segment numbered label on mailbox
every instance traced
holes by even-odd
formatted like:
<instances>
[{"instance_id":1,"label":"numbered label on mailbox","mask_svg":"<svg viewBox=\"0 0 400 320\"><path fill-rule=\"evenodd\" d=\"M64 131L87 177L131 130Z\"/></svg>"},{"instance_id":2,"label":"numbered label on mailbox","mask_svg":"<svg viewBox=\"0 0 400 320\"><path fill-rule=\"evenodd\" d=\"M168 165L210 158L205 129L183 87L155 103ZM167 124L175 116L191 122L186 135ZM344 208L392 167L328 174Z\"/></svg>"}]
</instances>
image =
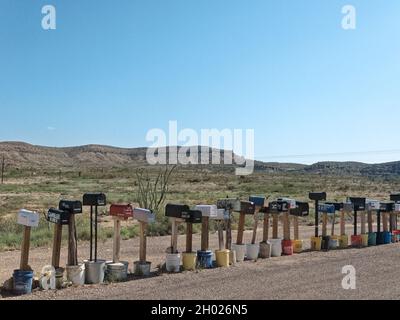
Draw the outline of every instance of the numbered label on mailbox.
<instances>
[{"instance_id":1,"label":"numbered label on mailbox","mask_svg":"<svg viewBox=\"0 0 400 320\"><path fill-rule=\"evenodd\" d=\"M47 216L47 220L52 223L57 224L65 225L69 224L69 220L70 214L69 212L53 208L52 208L48 210Z\"/></svg>"}]
</instances>

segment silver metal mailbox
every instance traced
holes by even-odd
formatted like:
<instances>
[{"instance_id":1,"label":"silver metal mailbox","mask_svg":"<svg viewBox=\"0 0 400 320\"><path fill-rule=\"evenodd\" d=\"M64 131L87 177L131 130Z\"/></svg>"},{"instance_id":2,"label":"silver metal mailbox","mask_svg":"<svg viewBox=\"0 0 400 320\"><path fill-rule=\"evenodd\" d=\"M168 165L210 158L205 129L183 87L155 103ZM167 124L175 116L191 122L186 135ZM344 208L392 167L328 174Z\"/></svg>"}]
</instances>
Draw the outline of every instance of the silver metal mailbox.
<instances>
[{"instance_id":1,"label":"silver metal mailbox","mask_svg":"<svg viewBox=\"0 0 400 320\"><path fill-rule=\"evenodd\" d=\"M196 205L194 209L202 212L202 216L205 217L213 218L217 216L218 212L216 211L218 210L216 205Z\"/></svg>"},{"instance_id":2,"label":"silver metal mailbox","mask_svg":"<svg viewBox=\"0 0 400 320\"><path fill-rule=\"evenodd\" d=\"M370 199L366 199L366 210L369 211L375 211L380 210L380 201Z\"/></svg>"},{"instance_id":3,"label":"silver metal mailbox","mask_svg":"<svg viewBox=\"0 0 400 320\"><path fill-rule=\"evenodd\" d=\"M31 211L25 209L21 209L18 213L18 217L17 222L18 224L23 225L29 227L38 227L39 223L39 215L37 212Z\"/></svg>"},{"instance_id":4,"label":"silver metal mailbox","mask_svg":"<svg viewBox=\"0 0 400 320\"><path fill-rule=\"evenodd\" d=\"M147 209L138 208L134 208L133 213L133 218L141 222L150 223L154 222L155 220L155 214L151 211Z\"/></svg>"}]
</instances>

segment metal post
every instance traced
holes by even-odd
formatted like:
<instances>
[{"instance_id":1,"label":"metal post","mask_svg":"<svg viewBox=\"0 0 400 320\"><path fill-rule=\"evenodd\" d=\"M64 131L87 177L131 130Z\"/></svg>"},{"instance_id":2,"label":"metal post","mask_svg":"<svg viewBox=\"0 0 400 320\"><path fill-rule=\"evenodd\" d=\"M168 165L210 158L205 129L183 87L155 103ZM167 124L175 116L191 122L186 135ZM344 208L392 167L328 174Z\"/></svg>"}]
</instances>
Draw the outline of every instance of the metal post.
<instances>
[{"instance_id":1,"label":"metal post","mask_svg":"<svg viewBox=\"0 0 400 320\"><path fill-rule=\"evenodd\" d=\"M315 202L315 237L318 237L319 235L319 226L318 228L319 222L319 209L318 211L319 206L319 202L317 199Z\"/></svg>"},{"instance_id":2,"label":"metal post","mask_svg":"<svg viewBox=\"0 0 400 320\"><path fill-rule=\"evenodd\" d=\"M377 212L377 232L380 233L381 231L381 212L379 209Z\"/></svg>"},{"instance_id":3,"label":"metal post","mask_svg":"<svg viewBox=\"0 0 400 320\"><path fill-rule=\"evenodd\" d=\"M96 204L95 209L95 262L97 262L97 235L98 227L97 229L98 217L98 208Z\"/></svg>"},{"instance_id":4,"label":"metal post","mask_svg":"<svg viewBox=\"0 0 400 320\"><path fill-rule=\"evenodd\" d=\"M90 209L90 261L93 261L93 229L93 206L91 206Z\"/></svg>"}]
</instances>

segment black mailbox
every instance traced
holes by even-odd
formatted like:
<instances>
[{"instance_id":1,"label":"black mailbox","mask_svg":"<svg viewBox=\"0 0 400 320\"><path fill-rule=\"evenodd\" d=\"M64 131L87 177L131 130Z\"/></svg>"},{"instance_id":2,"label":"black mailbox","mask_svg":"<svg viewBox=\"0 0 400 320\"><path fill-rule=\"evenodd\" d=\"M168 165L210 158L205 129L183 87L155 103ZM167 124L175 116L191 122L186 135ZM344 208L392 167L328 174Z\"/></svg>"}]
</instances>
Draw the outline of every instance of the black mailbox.
<instances>
[{"instance_id":1,"label":"black mailbox","mask_svg":"<svg viewBox=\"0 0 400 320\"><path fill-rule=\"evenodd\" d=\"M69 212L53 208L50 208L48 211L46 218L49 222L56 224L66 225L69 224L69 220L70 214Z\"/></svg>"},{"instance_id":2,"label":"black mailbox","mask_svg":"<svg viewBox=\"0 0 400 320\"><path fill-rule=\"evenodd\" d=\"M395 211L395 203L393 202L380 202L380 211L383 212L391 212Z\"/></svg>"},{"instance_id":3,"label":"black mailbox","mask_svg":"<svg viewBox=\"0 0 400 320\"><path fill-rule=\"evenodd\" d=\"M343 203L335 202L325 202L325 204L329 205L333 205L335 207L335 211L341 211L343 208Z\"/></svg>"},{"instance_id":4,"label":"black mailbox","mask_svg":"<svg viewBox=\"0 0 400 320\"><path fill-rule=\"evenodd\" d=\"M309 214L309 204L306 202L304 202L296 201L296 208L290 210L290 214L294 216L308 216Z\"/></svg>"},{"instance_id":5,"label":"black mailbox","mask_svg":"<svg viewBox=\"0 0 400 320\"><path fill-rule=\"evenodd\" d=\"M105 206L106 204L106 195L102 193L85 193L83 197L83 205L86 206Z\"/></svg>"},{"instance_id":6,"label":"black mailbox","mask_svg":"<svg viewBox=\"0 0 400 320\"><path fill-rule=\"evenodd\" d=\"M195 224L198 223L202 223L202 212L198 210L190 210L186 212L183 212L182 214L182 218L185 219L186 222Z\"/></svg>"},{"instance_id":7,"label":"black mailbox","mask_svg":"<svg viewBox=\"0 0 400 320\"><path fill-rule=\"evenodd\" d=\"M240 206L241 204L241 208L240 213L248 215L253 215L255 212L256 208L254 203L249 201L241 201Z\"/></svg>"},{"instance_id":8,"label":"black mailbox","mask_svg":"<svg viewBox=\"0 0 400 320\"><path fill-rule=\"evenodd\" d=\"M183 216L187 215L190 210L189 206L185 205L169 204L167 204L165 210L165 216L173 218L183 218Z\"/></svg>"},{"instance_id":9,"label":"black mailbox","mask_svg":"<svg viewBox=\"0 0 400 320\"><path fill-rule=\"evenodd\" d=\"M309 199L311 200L318 201L322 201L326 200L327 195L326 192L310 192L309 195Z\"/></svg>"},{"instance_id":10,"label":"black mailbox","mask_svg":"<svg viewBox=\"0 0 400 320\"><path fill-rule=\"evenodd\" d=\"M354 205L354 210L357 211L361 211L365 210L366 206L366 198L351 197L349 198L350 202Z\"/></svg>"},{"instance_id":11,"label":"black mailbox","mask_svg":"<svg viewBox=\"0 0 400 320\"><path fill-rule=\"evenodd\" d=\"M269 203L269 209L270 213L278 213L285 212L289 211L289 203L285 201L273 201Z\"/></svg>"},{"instance_id":12,"label":"black mailbox","mask_svg":"<svg viewBox=\"0 0 400 320\"><path fill-rule=\"evenodd\" d=\"M265 214L269 213L268 214L270 213L270 209L269 206L263 206L259 211L261 213L265 213Z\"/></svg>"},{"instance_id":13,"label":"black mailbox","mask_svg":"<svg viewBox=\"0 0 400 320\"><path fill-rule=\"evenodd\" d=\"M59 203L59 210L67 211L68 213L73 214L78 214L82 213L82 202L80 201L62 200Z\"/></svg>"},{"instance_id":14,"label":"black mailbox","mask_svg":"<svg viewBox=\"0 0 400 320\"><path fill-rule=\"evenodd\" d=\"M390 198L391 201L400 202L400 194L392 194L391 193Z\"/></svg>"}]
</instances>

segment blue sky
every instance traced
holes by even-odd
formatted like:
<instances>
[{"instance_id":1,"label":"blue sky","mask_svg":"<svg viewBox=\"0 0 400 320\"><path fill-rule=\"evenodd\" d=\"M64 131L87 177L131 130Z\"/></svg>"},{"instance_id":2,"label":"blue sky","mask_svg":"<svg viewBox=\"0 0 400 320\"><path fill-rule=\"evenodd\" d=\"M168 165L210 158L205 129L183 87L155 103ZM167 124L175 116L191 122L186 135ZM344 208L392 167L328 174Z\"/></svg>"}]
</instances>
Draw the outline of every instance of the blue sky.
<instances>
[{"instance_id":1,"label":"blue sky","mask_svg":"<svg viewBox=\"0 0 400 320\"><path fill-rule=\"evenodd\" d=\"M0 141L18 140L40 145L65 146L94 143L126 147L147 146L146 133L151 128L168 129L168 120L177 120L180 129L225 128L255 129L255 157L259 160L309 163L324 160L355 160L367 162L382 162L400 159L400 94L399 85L400 63L400 2L396 0L376 1L268 0L122 0L42 1L0 0ZM57 12L57 30L44 31L41 27L41 7L47 4L55 5ZM348 3L357 8L357 30L341 29L341 8Z\"/></svg>"}]
</instances>

